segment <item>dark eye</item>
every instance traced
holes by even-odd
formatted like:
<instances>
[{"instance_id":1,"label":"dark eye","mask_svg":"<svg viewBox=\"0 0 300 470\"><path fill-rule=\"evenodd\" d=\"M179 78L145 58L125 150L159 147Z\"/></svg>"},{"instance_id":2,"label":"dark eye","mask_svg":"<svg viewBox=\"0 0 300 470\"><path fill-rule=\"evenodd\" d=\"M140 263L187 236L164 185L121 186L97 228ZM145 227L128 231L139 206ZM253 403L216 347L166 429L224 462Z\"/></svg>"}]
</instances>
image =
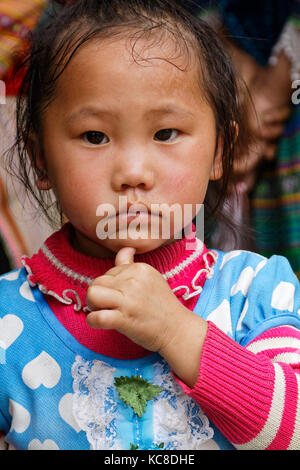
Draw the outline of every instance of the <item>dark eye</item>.
<instances>
[{"instance_id":1,"label":"dark eye","mask_svg":"<svg viewBox=\"0 0 300 470\"><path fill-rule=\"evenodd\" d=\"M83 136L85 141L93 145L100 145L109 142L109 140L107 136L104 133L96 131L90 131L83 134Z\"/></svg>"},{"instance_id":2,"label":"dark eye","mask_svg":"<svg viewBox=\"0 0 300 470\"><path fill-rule=\"evenodd\" d=\"M175 129L162 129L155 134L154 139L159 141L166 142L172 140L177 137L179 131Z\"/></svg>"}]
</instances>

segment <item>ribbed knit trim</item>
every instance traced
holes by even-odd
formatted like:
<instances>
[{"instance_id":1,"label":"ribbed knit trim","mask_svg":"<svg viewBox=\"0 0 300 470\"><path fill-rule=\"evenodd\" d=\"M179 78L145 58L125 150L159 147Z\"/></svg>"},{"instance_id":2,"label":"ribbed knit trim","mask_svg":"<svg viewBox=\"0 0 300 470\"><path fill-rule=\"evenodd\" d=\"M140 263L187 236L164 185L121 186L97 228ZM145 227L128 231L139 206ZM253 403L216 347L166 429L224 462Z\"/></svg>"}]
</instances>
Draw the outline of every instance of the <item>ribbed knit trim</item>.
<instances>
[{"instance_id":1,"label":"ribbed knit trim","mask_svg":"<svg viewBox=\"0 0 300 470\"><path fill-rule=\"evenodd\" d=\"M74 310L87 312L88 308L86 304L86 293L88 286L94 278L102 275L114 266L114 258L97 258L83 254L75 250L72 245L73 228L68 222L61 229L50 236L38 252L30 258L25 256L22 261L28 273L28 280L31 286L37 285L43 293L52 296L65 305L74 305ZM208 250L201 241L194 236L184 238L150 252L135 256L135 262L140 262L150 264L162 274L178 298L184 301L188 308L193 309L206 279L213 275L213 265L217 258L216 252Z\"/></svg>"}]
</instances>

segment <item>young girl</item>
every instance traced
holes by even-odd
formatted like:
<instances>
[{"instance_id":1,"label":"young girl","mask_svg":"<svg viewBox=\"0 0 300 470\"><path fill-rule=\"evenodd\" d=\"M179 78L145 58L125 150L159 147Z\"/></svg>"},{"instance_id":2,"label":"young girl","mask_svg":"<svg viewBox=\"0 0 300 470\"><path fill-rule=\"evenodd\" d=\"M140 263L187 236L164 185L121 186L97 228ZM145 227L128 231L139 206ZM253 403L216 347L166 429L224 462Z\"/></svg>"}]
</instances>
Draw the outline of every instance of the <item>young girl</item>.
<instances>
[{"instance_id":1,"label":"young girl","mask_svg":"<svg viewBox=\"0 0 300 470\"><path fill-rule=\"evenodd\" d=\"M30 258L24 256L24 267L0 277L0 428L10 449L300 449L299 379L300 311L299 284L286 259L275 256L269 259L240 250L225 253L207 248L195 235L195 217L200 203L214 210L226 193L233 158L241 150L245 134L236 83L230 62L212 29L192 17L174 0L80 0L63 8L59 15L36 33L18 107L18 147L21 177L33 191L32 176L39 191L36 195L47 215L51 216L45 197L51 189L67 222L44 243L39 252ZM162 234L167 213L161 207L180 207L183 223L170 216L169 237ZM139 224L140 237L133 236L132 223ZM149 234L154 223L159 229L157 238ZM106 208L116 210L107 217ZM147 209L137 216L140 207Z\"/></svg>"}]
</instances>

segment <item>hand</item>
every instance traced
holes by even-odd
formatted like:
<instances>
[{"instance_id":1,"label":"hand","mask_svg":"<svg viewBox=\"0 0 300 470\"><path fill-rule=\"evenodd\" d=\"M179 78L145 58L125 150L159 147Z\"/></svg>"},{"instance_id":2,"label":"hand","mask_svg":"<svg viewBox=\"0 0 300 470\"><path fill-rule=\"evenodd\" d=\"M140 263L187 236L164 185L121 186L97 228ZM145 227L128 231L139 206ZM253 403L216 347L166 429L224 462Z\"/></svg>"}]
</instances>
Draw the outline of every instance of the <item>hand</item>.
<instances>
[{"instance_id":1,"label":"hand","mask_svg":"<svg viewBox=\"0 0 300 470\"><path fill-rule=\"evenodd\" d=\"M250 93L254 106L256 110L256 114L252 112L251 105L249 110L252 129L256 134L257 138L266 140L270 142L279 138L282 134L285 123L291 113L291 93L290 62L284 52L279 54L276 65L272 65L260 66L252 56L238 47L234 41L228 40L223 32L222 38L228 49L235 65L248 89ZM247 100L247 92L241 83L240 92Z\"/></svg>"},{"instance_id":2,"label":"hand","mask_svg":"<svg viewBox=\"0 0 300 470\"><path fill-rule=\"evenodd\" d=\"M278 146L278 142L284 131L286 121L292 112L290 104L290 88L280 80L275 78L273 69L269 66L264 68L256 67L256 74L248 84L248 88L250 92L253 105L249 105L249 118L250 128L253 134L255 141L251 146L247 154L234 162L234 184L240 181L244 182L247 188L247 193L251 190L255 183L257 175L257 167L262 160L271 160L275 158Z\"/></svg>"},{"instance_id":3,"label":"hand","mask_svg":"<svg viewBox=\"0 0 300 470\"><path fill-rule=\"evenodd\" d=\"M175 324L178 319L176 313L184 315L186 310L171 290L168 284L160 273L150 265L143 263L134 263L134 249L125 247L121 249L116 256L115 267L106 272L106 274L95 279L88 289L87 298L89 306L95 310L87 316L88 324L93 327L107 329L116 329L136 343L151 351L161 351L175 333L177 328Z\"/></svg>"},{"instance_id":4,"label":"hand","mask_svg":"<svg viewBox=\"0 0 300 470\"><path fill-rule=\"evenodd\" d=\"M241 96L249 102L248 111L248 116L250 128L255 141L249 150L247 154L234 162L234 176L233 185L237 182L243 182L247 188L247 193L251 190L255 182L257 175L257 170L259 163L263 160L272 160L276 155L279 140L283 133L286 121L289 117L292 111L291 106L291 92L290 69L289 61L284 54L280 54L276 65L261 67L251 56L240 49L233 42L229 42L228 47L233 59L245 82L249 91L252 102L247 98L247 92L241 84L240 88Z\"/></svg>"},{"instance_id":5,"label":"hand","mask_svg":"<svg viewBox=\"0 0 300 470\"><path fill-rule=\"evenodd\" d=\"M255 109L256 113L252 113L252 129L257 139L265 142L264 157L270 160L275 157L278 140L282 135L285 127L285 124L292 111L291 104L291 88L287 77L285 83L279 72L273 67L267 66L259 70L254 80L249 84L249 88ZM288 67L285 73L289 73Z\"/></svg>"},{"instance_id":6,"label":"hand","mask_svg":"<svg viewBox=\"0 0 300 470\"><path fill-rule=\"evenodd\" d=\"M115 262L116 266L94 280L89 287L87 293L87 304L94 310L86 316L88 324L93 328L115 329L136 343L148 350L160 353L179 376L189 385L194 385L198 376L201 349L206 331L206 322L182 305L170 288L167 282L159 272L148 264L134 262L134 249L125 247L118 252Z\"/></svg>"}]
</instances>

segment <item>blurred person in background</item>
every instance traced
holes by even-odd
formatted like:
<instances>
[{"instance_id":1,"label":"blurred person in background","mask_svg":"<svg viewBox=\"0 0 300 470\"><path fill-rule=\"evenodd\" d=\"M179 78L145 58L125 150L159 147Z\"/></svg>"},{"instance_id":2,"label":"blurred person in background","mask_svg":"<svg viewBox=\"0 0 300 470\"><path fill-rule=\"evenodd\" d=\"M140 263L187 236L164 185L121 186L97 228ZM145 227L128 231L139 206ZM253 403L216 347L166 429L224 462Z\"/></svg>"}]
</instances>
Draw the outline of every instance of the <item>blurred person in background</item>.
<instances>
[{"instance_id":1,"label":"blurred person in background","mask_svg":"<svg viewBox=\"0 0 300 470\"><path fill-rule=\"evenodd\" d=\"M16 62L30 41L30 35L41 16L47 4L47 0L1 0L0 5L0 78L1 82L0 119L0 240L0 274L21 266L21 255L32 253L40 245L40 241L48 231L41 220L35 219L31 207L20 192L20 188L17 182L11 179L4 169L4 153L14 143L15 133L15 121L14 117L16 97L19 83L15 78L12 71Z\"/></svg>"},{"instance_id":2,"label":"blurred person in background","mask_svg":"<svg viewBox=\"0 0 300 470\"><path fill-rule=\"evenodd\" d=\"M212 236L213 244L217 243L220 249L241 248L254 250L268 257L274 254L284 255L288 258L296 274L300 275L300 108L295 89L300 78L300 0L266 0L262 2L255 0L241 2L237 0L203 1L199 0L194 3L194 13L200 16L214 26L222 36L250 92L255 111L248 109L252 116L252 131L256 139L252 151L235 165L235 185L236 193L228 203L229 212L234 207L235 222L248 224L253 236L247 239L232 240L231 232L223 228L216 229Z\"/></svg>"}]
</instances>

